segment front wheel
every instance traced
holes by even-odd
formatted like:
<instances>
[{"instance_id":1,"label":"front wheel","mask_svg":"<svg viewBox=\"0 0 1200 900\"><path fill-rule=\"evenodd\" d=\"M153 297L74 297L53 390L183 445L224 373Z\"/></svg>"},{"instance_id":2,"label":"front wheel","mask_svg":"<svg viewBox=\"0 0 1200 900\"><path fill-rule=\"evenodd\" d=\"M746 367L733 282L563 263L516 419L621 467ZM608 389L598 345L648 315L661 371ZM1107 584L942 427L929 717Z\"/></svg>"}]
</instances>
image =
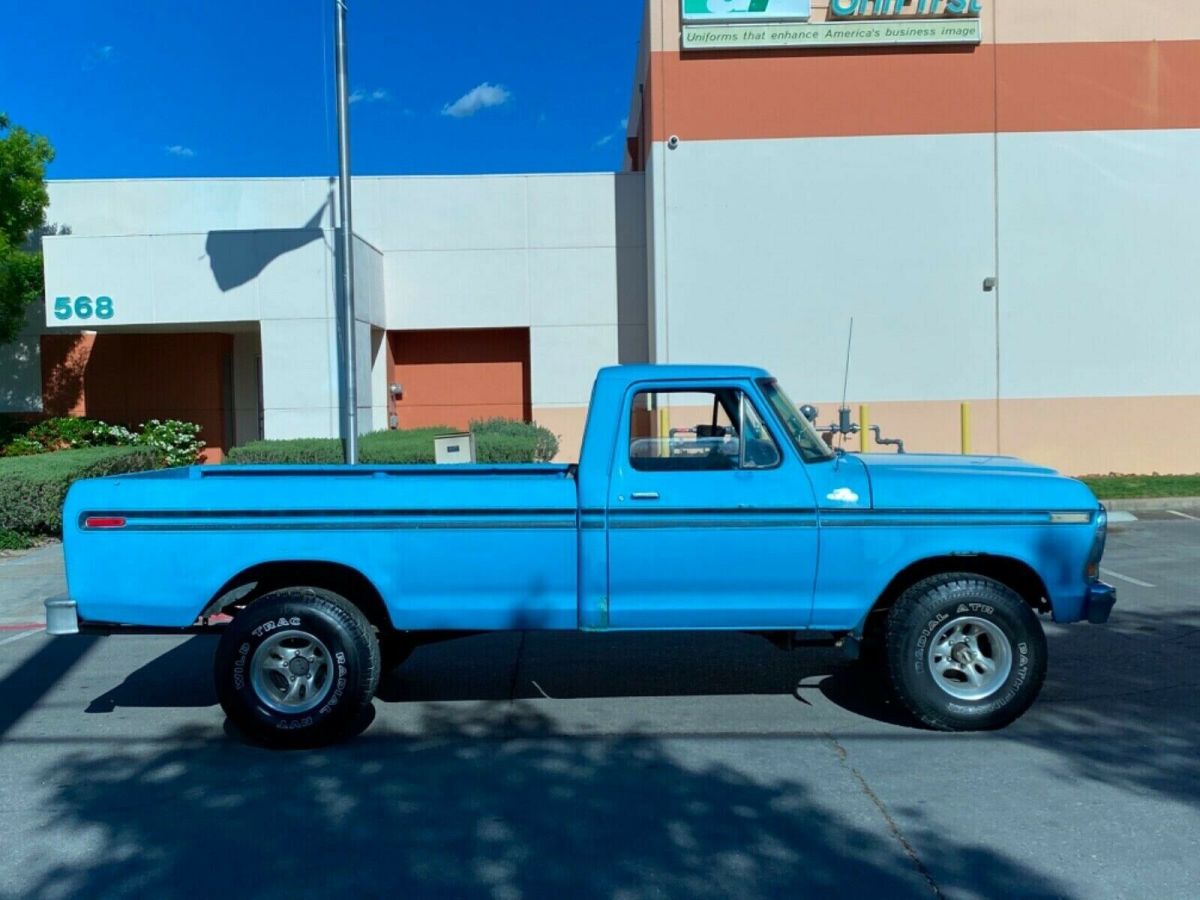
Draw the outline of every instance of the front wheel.
<instances>
[{"instance_id":1,"label":"front wheel","mask_svg":"<svg viewBox=\"0 0 1200 900\"><path fill-rule=\"evenodd\" d=\"M886 650L889 675L897 695L919 721L939 730L961 731L1003 728L1023 714L1037 697L1045 677L1048 656L1044 633L1036 614L1022 598L1006 586L991 579L967 573L952 573L925 579L904 592L888 614Z\"/></svg>"},{"instance_id":2,"label":"front wheel","mask_svg":"<svg viewBox=\"0 0 1200 900\"><path fill-rule=\"evenodd\" d=\"M228 718L250 737L267 744L296 747L330 743L348 735L369 707L380 678L380 657L376 636L362 612L338 594L314 588L289 588L267 594L239 613L224 631L215 658L214 670L217 696Z\"/></svg>"}]
</instances>

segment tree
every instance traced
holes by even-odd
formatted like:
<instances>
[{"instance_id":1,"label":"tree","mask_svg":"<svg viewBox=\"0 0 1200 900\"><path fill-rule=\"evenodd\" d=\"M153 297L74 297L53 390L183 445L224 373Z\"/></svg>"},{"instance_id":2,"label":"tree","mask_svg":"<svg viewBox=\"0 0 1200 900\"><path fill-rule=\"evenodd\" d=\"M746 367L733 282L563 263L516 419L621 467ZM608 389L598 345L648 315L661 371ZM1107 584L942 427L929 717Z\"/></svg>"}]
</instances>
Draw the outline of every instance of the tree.
<instances>
[{"instance_id":1,"label":"tree","mask_svg":"<svg viewBox=\"0 0 1200 900\"><path fill-rule=\"evenodd\" d=\"M7 116L0 112L0 345L12 341L23 327L28 306L43 295L44 287L39 237L44 224L48 197L45 185L45 166L54 159L54 151L46 137L31 134L19 126L13 126Z\"/></svg>"}]
</instances>

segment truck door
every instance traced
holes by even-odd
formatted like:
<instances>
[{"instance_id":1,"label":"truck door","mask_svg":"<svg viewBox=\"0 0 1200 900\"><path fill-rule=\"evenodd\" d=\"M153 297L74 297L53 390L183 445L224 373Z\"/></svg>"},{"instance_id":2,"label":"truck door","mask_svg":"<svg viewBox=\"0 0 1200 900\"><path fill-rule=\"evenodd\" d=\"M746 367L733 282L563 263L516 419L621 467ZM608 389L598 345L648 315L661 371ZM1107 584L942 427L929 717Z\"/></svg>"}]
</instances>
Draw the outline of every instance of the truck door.
<instances>
[{"instance_id":1,"label":"truck door","mask_svg":"<svg viewBox=\"0 0 1200 900\"><path fill-rule=\"evenodd\" d=\"M764 414L764 404L749 385L735 383L673 388L635 386L626 394L608 491L609 627L634 629L673 628L769 629L806 627L810 618L817 559L818 532L812 487L800 461Z\"/></svg>"}]
</instances>

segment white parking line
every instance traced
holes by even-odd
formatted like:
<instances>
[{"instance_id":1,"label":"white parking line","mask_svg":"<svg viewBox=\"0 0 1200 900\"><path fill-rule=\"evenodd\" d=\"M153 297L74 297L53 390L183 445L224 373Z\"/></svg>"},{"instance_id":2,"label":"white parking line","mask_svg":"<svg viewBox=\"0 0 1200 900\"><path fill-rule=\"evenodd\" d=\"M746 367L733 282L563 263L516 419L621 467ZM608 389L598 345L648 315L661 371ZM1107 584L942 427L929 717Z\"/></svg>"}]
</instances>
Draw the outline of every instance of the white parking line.
<instances>
[{"instance_id":1,"label":"white parking line","mask_svg":"<svg viewBox=\"0 0 1200 900\"><path fill-rule=\"evenodd\" d=\"M36 634L44 633L44 631L39 629L40 630L32 630L24 631L9 637L0 640L0 646L18 641Z\"/></svg>"},{"instance_id":2,"label":"white parking line","mask_svg":"<svg viewBox=\"0 0 1200 900\"><path fill-rule=\"evenodd\" d=\"M1195 516L1182 512L1169 509L1165 511L1176 516L1191 520L1200 521L1200 517Z\"/></svg>"},{"instance_id":3,"label":"white parking line","mask_svg":"<svg viewBox=\"0 0 1200 900\"><path fill-rule=\"evenodd\" d=\"M1139 586L1147 588L1153 588L1156 586L1149 583L1138 579L1115 572L1111 570L1102 568L1101 573L1109 577L1113 578Z\"/></svg>"}]
</instances>

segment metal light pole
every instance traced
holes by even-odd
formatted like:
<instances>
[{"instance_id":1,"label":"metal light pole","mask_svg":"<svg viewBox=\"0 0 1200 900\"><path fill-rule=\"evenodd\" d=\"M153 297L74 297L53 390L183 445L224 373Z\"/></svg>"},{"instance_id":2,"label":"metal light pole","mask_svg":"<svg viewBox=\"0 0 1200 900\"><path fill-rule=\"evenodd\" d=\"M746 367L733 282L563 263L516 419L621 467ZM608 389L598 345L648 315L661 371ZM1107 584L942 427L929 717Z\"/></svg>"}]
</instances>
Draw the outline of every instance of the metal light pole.
<instances>
[{"instance_id":1,"label":"metal light pole","mask_svg":"<svg viewBox=\"0 0 1200 900\"><path fill-rule=\"evenodd\" d=\"M354 296L348 90L345 22L346 0L334 0L335 47L339 167L340 228L338 238L341 294L338 306L340 334L342 416L341 425L346 463L352 465L358 462L358 423L356 369L356 325Z\"/></svg>"}]
</instances>

